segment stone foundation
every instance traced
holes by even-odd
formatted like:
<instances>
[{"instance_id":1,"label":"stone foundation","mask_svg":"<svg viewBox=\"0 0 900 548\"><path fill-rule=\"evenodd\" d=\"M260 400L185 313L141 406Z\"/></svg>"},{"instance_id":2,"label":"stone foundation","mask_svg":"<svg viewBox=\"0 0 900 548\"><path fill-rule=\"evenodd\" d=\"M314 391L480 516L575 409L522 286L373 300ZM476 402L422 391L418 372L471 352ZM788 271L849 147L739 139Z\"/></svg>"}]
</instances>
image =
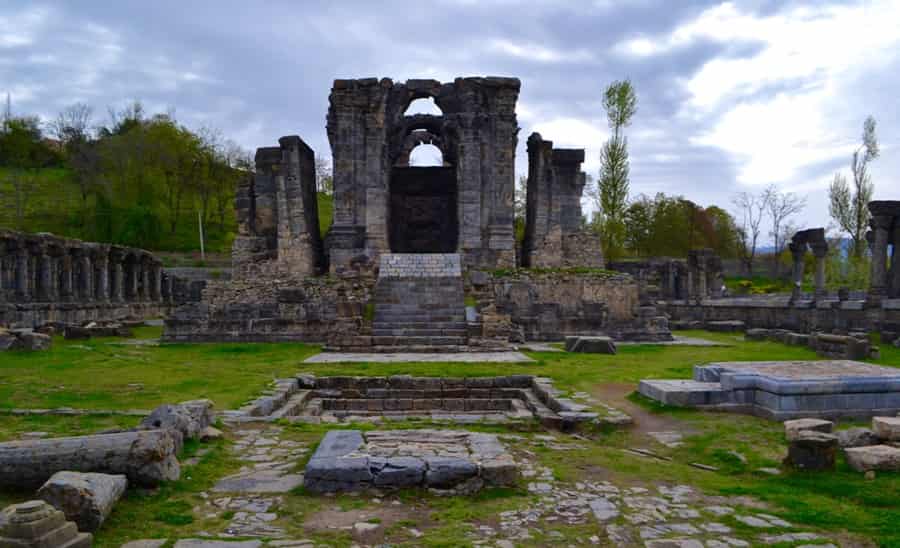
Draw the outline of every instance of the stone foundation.
<instances>
[{"instance_id":1,"label":"stone foundation","mask_svg":"<svg viewBox=\"0 0 900 548\"><path fill-rule=\"evenodd\" d=\"M821 418L867 418L879 415L896 415L900 410L900 373L897 369L847 360L827 361L743 362L723 362L694 367L694 380L642 380L639 386L640 393L667 405L728 411L751 414L775 420L816 417Z\"/></svg>"},{"instance_id":2,"label":"stone foundation","mask_svg":"<svg viewBox=\"0 0 900 548\"><path fill-rule=\"evenodd\" d=\"M453 489L469 494L485 486L509 486L515 484L519 476L516 463L494 434L444 430L404 430L382 431L333 430L327 433L307 465L304 474L304 487L313 492L356 491L372 487L383 488L425 487L443 490Z\"/></svg>"}]
</instances>

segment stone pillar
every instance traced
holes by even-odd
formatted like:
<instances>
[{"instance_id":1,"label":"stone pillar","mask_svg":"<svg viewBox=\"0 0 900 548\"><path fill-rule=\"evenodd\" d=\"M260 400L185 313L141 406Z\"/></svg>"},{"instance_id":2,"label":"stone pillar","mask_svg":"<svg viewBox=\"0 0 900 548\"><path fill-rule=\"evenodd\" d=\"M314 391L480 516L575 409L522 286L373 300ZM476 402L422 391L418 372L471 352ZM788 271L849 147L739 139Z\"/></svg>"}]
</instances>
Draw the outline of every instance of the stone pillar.
<instances>
[{"instance_id":1,"label":"stone pillar","mask_svg":"<svg viewBox=\"0 0 900 548\"><path fill-rule=\"evenodd\" d=\"M89 301L94 300L94 264L89 254L87 253L81 256L81 280L79 284L79 289L82 300Z\"/></svg>"},{"instance_id":2,"label":"stone pillar","mask_svg":"<svg viewBox=\"0 0 900 548\"><path fill-rule=\"evenodd\" d=\"M888 274L888 296L891 298L900 298L900 217L894 217L894 225L891 240L892 249L891 264Z\"/></svg>"},{"instance_id":3,"label":"stone pillar","mask_svg":"<svg viewBox=\"0 0 900 548\"><path fill-rule=\"evenodd\" d=\"M873 233L871 266L870 285L868 293L868 301L872 306L880 305L882 299L887 296L887 251L889 236L889 231L891 227L891 217L882 215L872 216L870 223Z\"/></svg>"},{"instance_id":4,"label":"stone pillar","mask_svg":"<svg viewBox=\"0 0 900 548\"><path fill-rule=\"evenodd\" d=\"M30 274L29 269L31 260L27 248L20 248L17 253L16 260L16 270L15 279L16 291L22 300L27 300L31 297L30 288Z\"/></svg>"},{"instance_id":5,"label":"stone pillar","mask_svg":"<svg viewBox=\"0 0 900 548\"><path fill-rule=\"evenodd\" d=\"M110 299L109 261L108 251L103 249L93 256L92 264L94 270L90 271L96 274L96 278L94 279L89 287L89 294L92 294L94 299L98 301L106 301Z\"/></svg>"},{"instance_id":6,"label":"stone pillar","mask_svg":"<svg viewBox=\"0 0 900 548\"><path fill-rule=\"evenodd\" d=\"M804 272L804 257L807 246L805 242L792 242L788 245L792 256L792 286L791 301L796 302L802 295L802 284Z\"/></svg>"},{"instance_id":7,"label":"stone pillar","mask_svg":"<svg viewBox=\"0 0 900 548\"><path fill-rule=\"evenodd\" d=\"M51 301L55 300L55 287L53 271L54 270L53 259L47 252L42 250L42 252L39 256L38 267L38 281L39 287L38 298L42 301Z\"/></svg>"},{"instance_id":8,"label":"stone pillar","mask_svg":"<svg viewBox=\"0 0 900 548\"><path fill-rule=\"evenodd\" d=\"M155 302L160 302L162 299L162 280L163 272L162 267L158 264L154 264L152 268L151 294L150 299Z\"/></svg>"},{"instance_id":9,"label":"stone pillar","mask_svg":"<svg viewBox=\"0 0 900 548\"><path fill-rule=\"evenodd\" d=\"M59 260L59 266L61 270L61 275L60 288L61 296L71 300L75 296L73 283L74 271L73 257L70 250L65 250L64 254Z\"/></svg>"},{"instance_id":10,"label":"stone pillar","mask_svg":"<svg viewBox=\"0 0 900 548\"><path fill-rule=\"evenodd\" d=\"M138 288L138 278L139 266L132 257L131 259L126 259L124 274L125 278L125 287L124 296L126 301L132 301L137 300Z\"/></svg>"},{"instance_id":11,"label":"stone pillar","mask_svg":"<svg viewBox=\"0 0 900 548\"><path fill-rule=\"evenodd\" d=\"M112 268L112 291L110 296L110 300L118 302L121 302L125 300L125 274L121 257L120 258L113 259Z\"/></svg>"},{"instance_id":12,"label":"stone pillar","mask_svg":"<svg viewBox=\"0 0 900 548\"><path fill-rule=\"evenodd\" d=\"M140 262L140 274L141 276L139 290L139 301L148 301L152 300L151 293L151 266L146 259Z\"/></svg>"},{"instance_id":13,"label":"stone pillar","mask_svg":"<svg viewBox=\"0 0 900 548\"><path fill-rule=\"evenodd\" d=\"M815 296L816 300L822 299L827 295L826 284L826 261L828 250L828 246L827 242L812 243L811 248L816 260L815 281Z\"/></svg>"}]
</instances>

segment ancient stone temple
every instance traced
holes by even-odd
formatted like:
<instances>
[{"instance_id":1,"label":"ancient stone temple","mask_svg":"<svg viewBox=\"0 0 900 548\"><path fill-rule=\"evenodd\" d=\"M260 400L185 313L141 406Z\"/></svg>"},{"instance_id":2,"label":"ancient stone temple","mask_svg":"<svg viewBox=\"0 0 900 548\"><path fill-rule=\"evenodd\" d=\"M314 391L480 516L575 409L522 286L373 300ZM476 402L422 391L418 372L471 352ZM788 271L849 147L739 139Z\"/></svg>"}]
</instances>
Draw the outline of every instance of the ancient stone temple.
<instances>
[{"instance_id":1,"label":"ancient stone temple","mask_svg":"<svg viewBox=\"0 0 900 548\"><path fill-rule=\"evenodd\" d=\"M555 338L565 334L594 334L601 330L644 337L643 323L652 322L651 337L671 338L663 319L640 307L637 285L629 275L605 272L599 240L583 228L581 198L585 183L583 149L556 149L536 133L529 138L527 217L521 256L517 253L514 212L515 155L519 130L515 109L521 82L516 78L470 77L443 83L431 79L394 82L389 79L334 80L326 123L333 161L333 219L325 237L319 233L314 152L297 136L281 138L278 145L257 150L255 173L237 189L236 205L239 227L233 250L233 280L208 283L202 302L181 307L167 320L164 338L170 341L296 341L327 342L329 348L455 351L473 348L506 348L510 340ZM409 165L414 148L432 144L442 155L438 166ZM431 98L441 114L406 114L413 100ZM519 277L517 266L541 268L546 272ZM592 267L575 272L556 273L566 267Z\"/></svg>"},{"instance_id":2,"label":"ancient stone temple","mask_svg":"<svg viewBox=\"0 0 900 548\"><path fill-rule=\"evenodd\" d=\"M804 257L808 247L813 252L816 261L815 280L815 298L820 299L826 296L825 284L826 278L825 263L829 247L825 235L825 228L816 228L799 231L794 234L788 246L792 256L792 278L793 283L792 294L792 302L802 297L802 285L804 274Z\"/></svg>"}]
</instances>

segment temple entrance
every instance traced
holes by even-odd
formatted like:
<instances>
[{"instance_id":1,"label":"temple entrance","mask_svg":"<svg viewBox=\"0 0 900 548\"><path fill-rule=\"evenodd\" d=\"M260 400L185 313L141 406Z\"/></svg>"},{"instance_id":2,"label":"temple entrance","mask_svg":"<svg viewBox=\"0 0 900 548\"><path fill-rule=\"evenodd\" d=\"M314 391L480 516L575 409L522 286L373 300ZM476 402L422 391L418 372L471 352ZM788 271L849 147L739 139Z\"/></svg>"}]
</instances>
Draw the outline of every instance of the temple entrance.
<instances>
[{"instance_id":1,"label":"temple entrance","mask_svg":"<svg viewBox=\"0 0 900 548\"><path fill-rule=\"evenodd\" d=\"M393 167L390 186L390 245L393 253L452 253L457 251L458 232L456 175L454 166L428 167Z\"/></svg>"}]
</instances>

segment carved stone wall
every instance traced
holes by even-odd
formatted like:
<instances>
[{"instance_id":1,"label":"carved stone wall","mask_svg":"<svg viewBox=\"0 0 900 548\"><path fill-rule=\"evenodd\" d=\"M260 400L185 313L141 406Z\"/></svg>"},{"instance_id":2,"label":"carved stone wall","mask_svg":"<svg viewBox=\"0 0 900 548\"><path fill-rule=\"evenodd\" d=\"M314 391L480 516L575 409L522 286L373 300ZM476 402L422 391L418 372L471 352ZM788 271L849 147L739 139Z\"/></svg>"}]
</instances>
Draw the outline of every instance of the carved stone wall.
<instances>
[{"instance_id":1,"label":"carved stone wall","mask_svg":"<svg viewBox=\"0 0 900 548\"><path fill-rule=\"evenodd\" d=\"M0 230L0 325L37 326L47 322L76 323L89 320L155 316L160 314L169 306L190 299L188 282L167 274L158 259L148 252L140 249L63 238L44 233L33 234Z\"/></svg>"},{"instance_id":2,"label":"carved stone wall","mask_svg":"<svg viewBox=\"0 0 900 548\"><path fill-rule=\"evenodd\" d=\"M334 163L334 219L327 243L331 272L340 272L374 264L379 255L390 250L389 226L391 222L391 177L393 166L407 162L411 148L424 140L441 149L446 166L455 168L456 186L457 252L461 253L465 264L495 268L515 266L515 246L513 224L514 160L518 129L515 112L520 83L516 78L470 77L443 83L433 80L409 80L404 83L395 83L389 79L336 80L331 91L327 125ZM405 111L414 99L432 97L443 114L405 116Z\"/></svg>"},{"instance_id":3,"label":"carved stone wall","mask_svg":"<svg viewBox=\"0 0 900 548\"><path fill-rule=\"evenodd\" d=\"M540 134L534 132L528 139L529 170L528 175L525 234L521 261L523 266L544 268L566 266L576 266L603 267L603 258L599 238L583 228L581 199L586 180L585 174L581 170L584 154L584 149L554 149L552 141L543 140Z\"/></svg>"}]
</instances>

